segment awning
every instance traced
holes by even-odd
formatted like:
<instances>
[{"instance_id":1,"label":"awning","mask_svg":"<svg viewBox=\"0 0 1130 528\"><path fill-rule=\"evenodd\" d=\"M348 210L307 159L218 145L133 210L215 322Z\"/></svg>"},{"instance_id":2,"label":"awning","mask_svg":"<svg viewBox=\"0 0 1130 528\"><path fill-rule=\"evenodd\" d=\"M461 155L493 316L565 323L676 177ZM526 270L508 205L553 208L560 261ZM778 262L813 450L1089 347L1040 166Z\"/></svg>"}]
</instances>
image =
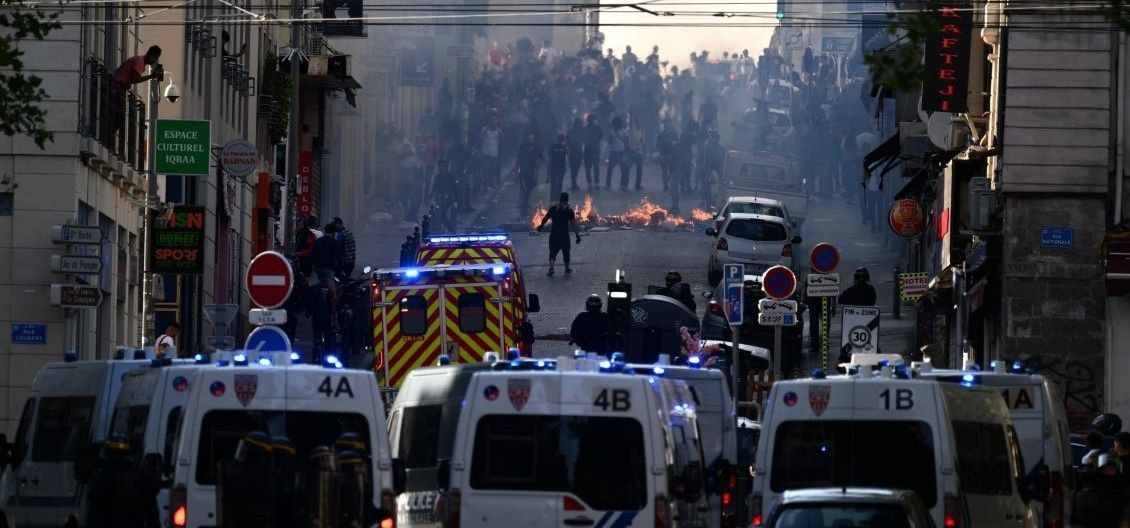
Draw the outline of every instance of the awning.
<instances>
[{"instance_id":1,"label":"awning","mask_svg":"<svg viewBox=\"0 0 1130 528\"><path fill-rule=\"evenodd\" d=\"M864 170L867 175L868 179L875 176L882 178L888 172L898 165L900 152L899 135L897 132L863 157ZM880 182L880 190L882 187L882 179ZM873 173L878 169L878 174Z\"/></svg>"},{"instance_id":2,"label":"awning","mask_svg":"<svg viewBox=\"0 0 1130 528\"><path fill-rule=\"evenodd\" d=\"M918 194L928 180L928 172L925 170L920 170L906 182L900 190L896 192L893 198L895 200L903 199Z\"/></svg>"},{"instance_id":3,"label":"awning","mask_svg":"<svg viewBox=\"0 0 1130 528\"><path fill-rule=\"evenodd\" d=\"M928 284L928 290L933 291L944 290L953 288L953 280L952 265L946 267L933 277L931 279Z\"/></svg>"}]
</instances>

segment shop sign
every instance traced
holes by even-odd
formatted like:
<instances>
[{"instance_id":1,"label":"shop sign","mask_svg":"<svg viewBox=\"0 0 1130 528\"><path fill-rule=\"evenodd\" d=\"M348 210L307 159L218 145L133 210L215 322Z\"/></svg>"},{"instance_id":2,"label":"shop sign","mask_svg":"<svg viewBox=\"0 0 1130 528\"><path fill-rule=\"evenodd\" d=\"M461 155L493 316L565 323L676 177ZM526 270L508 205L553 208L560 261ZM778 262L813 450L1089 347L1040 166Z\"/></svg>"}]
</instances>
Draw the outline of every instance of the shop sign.
<instances>
[{"instance_id":1,"label":"shop sign","mask_svg":"<svg viewBox=\"0 0 1130 528\"><path fill-rule=\"evenodd\" d=\"M313 210L313 180L312 167L313 153L309 150L300 150L298 157L298 167L297 182L298 186L296 200L296 209L299 215L308 216L312 214Z\"/></svg>"},{"instance_id":2,"label":"shop sign","mask_svg":"<svg viewBox=\"0 0 1130 528\"><path fill-rule=\"evenodd\" d=\"M156 126L156 160L155 169L158 174L204 176L209 175L211 137L210 132L210 121L199 120L158 119Z\"/></svg>"},{"instance_id":3,"label":"shop sign","mask_svg":"<svg viewBox=\"0 0 1130 528\"><path fill-rule=\"evenodd\" d=\"M927 112L935 112L961 113L968 111L967 104L969 77L970 47L972 35L972 5L968 2L957 1L937 4L940 31L927 37L925 49L925 78L922 95L922 109Z\"/></svg>"},{"instance_id":4,"label":"shop sign","mask_svg":"<svg viewBox=\"0 0 1130 528\"><path fill-rule=\"evenodd\" d=\"M203 273L204 261L205 227L205 206L176 206L170 212L153 217L151 266L148 273L197 275Z\"/></svg>"},{"instance_id":5,"label":"shop sign","mask_svg":"<svg viewBox=\"0 0 1130 528\"><path fill-rule=\"evenodd\" d=\"M246 139L235 139L225 144L221 154L221 166L227 174L236 178L243 178L254 172L258 165L259 154L255 145Z\"/></svg>"},{"instance_id":6,"label":"shop sign","mask_svg":"<svg viewBox=\"0 0 1130 528\"><path fill-rule=\"evenodd\" d=\"M925 214L922 208L916 200L910 199L904 199L894 202L891 206L889 212L889 226L896 235L906 238L912 238L921 234L925 228L926 222Z\"/></svg>"}]
</instances>

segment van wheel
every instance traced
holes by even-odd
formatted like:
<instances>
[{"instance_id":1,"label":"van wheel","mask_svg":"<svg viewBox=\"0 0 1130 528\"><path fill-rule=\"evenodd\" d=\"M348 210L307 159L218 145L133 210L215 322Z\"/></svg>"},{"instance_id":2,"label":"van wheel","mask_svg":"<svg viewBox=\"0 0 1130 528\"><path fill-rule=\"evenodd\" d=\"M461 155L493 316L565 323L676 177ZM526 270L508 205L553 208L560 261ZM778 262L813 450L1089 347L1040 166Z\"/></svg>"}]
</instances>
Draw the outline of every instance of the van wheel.
<instances>
[{"instance_id":1,"label":"van wheel","mask_svg":"<svg viewBox=\"0 0 1130 528\"><path fill-rule=\"evenodd\" d=\"M720 270L710 269L708 272L708 281L711 286L715 287L721 282L722 278L722 271Z\"/></svg>"}]
</instances>

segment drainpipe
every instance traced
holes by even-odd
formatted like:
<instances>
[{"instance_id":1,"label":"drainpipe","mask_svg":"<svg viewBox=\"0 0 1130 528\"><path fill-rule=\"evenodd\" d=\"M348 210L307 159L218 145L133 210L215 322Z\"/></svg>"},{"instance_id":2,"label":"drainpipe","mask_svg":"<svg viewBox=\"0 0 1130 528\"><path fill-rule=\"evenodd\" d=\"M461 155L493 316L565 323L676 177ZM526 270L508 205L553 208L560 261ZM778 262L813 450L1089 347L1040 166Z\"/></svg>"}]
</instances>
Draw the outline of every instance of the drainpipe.
<instances>
[{"instance_id":1,"label":"drainpipe","mask_svg":"<svg viewBox=\"0 0 1130 528\"><path fill-rule=\"evenodd\" d=\"M1114 184L1115 190L1113 220L1115 226L1122 224L1123 220L1123 203L1124 181L1126 109L1125 104L1125 79L1127 75L1126 66L1126 32L1120 32L1117 47L1114 51L1117 56L1117 74L1112 77L1117 86L1116 99L1112 103L1113 117L1116 121L1115 165Z\"/></svg>"}]
</instances>

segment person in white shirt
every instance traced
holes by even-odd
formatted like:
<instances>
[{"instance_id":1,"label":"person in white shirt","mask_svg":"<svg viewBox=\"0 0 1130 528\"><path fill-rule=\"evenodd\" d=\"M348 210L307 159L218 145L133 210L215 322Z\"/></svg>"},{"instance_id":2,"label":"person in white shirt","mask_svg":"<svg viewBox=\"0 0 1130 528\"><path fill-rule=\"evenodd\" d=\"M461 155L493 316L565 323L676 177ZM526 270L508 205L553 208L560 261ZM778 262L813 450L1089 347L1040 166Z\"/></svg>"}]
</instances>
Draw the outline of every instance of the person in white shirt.
<instances>
[{"instance_id":1,"label":"person in white shirt","mask_svg":"<svg viewBox=\"0 0 1130 528\"><path fill-rule=\"evenodd\" d=\"M171 322L166 325L164 333L155 340L155 356L158 358L167 357L176 357L176 347L175 340L179 333L180 328L178 322Z\"/></svg>"},{"instance_id":2,"label":"person in white shirt","mask_svg":"<svg viewBox=\"0 0 1130 528\"><path fill-rule=\"evenodd\" d=\"M501 168L501 164L499 160L499 150L502 138L502 131L498 123L498 118L496 114L492 114L488 125L482 129L481 134L480 152L484 158L484 170L486 173L485 183L489 186L494 187L499 183L499 179Z\"/></svg>"}]
</instances>

